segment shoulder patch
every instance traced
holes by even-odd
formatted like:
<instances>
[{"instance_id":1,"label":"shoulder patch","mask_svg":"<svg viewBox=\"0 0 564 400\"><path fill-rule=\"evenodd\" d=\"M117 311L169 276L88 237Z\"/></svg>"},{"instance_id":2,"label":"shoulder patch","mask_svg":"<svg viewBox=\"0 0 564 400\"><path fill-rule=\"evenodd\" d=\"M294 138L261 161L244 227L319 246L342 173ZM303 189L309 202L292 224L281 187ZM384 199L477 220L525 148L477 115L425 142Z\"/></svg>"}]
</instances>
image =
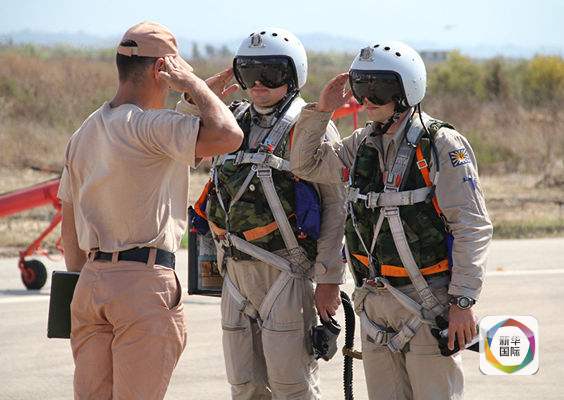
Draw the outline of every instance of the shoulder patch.
<instances>
[{"instance_id":1,"label":"shoulder patch","mask_svg":"<svg viewBox=\"0 0 564 400\"><path fill-rule=\"evenodd\" d=\"M465 148L462 148L449 152L449 156L453 167L458 167L458 166L466 164L471 163L471 161L469 157L468 152Z\"/></svg>"}]
</instances>

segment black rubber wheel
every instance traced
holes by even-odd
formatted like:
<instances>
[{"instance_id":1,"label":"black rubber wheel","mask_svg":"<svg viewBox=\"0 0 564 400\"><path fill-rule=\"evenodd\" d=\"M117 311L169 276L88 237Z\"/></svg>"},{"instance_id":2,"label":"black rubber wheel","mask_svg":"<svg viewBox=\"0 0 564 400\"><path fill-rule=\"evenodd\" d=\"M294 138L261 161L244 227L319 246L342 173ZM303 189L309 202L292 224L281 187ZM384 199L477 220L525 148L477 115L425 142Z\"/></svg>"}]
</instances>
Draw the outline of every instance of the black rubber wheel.
<instances>
[{"instance_id":1,"label":"black rubber wheel","mask_svg":"<svg viewBox=\"0 0 564 400\"><path fill-rule=\"evenodd\" d=\"M42 288L45 284L47 279L47 271L45 265L41 262L37 260L29 260L24 262L24 266L26 270L27 274L21 274L22 281L27 289L34 290L38 290Z\"/></svg>"}]
</instances>

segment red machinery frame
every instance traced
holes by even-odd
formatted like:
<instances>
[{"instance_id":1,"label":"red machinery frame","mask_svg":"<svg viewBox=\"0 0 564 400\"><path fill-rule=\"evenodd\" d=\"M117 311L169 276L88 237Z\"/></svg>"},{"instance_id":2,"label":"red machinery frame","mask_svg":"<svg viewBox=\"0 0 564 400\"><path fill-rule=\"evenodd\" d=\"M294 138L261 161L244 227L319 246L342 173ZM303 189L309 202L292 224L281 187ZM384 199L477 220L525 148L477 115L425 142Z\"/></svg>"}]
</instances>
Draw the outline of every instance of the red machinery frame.
<instances>
[{"instance_id":1,"label":"red machinery frame","mask_svg":"<svg viewBox=\"0 0 564 400\"><path fill-rule=\"evenodd\" d=\"M57 226L62 221L61 202L57 197L57 193L59 186L60 178L55 178L30 187L10 192L0 195L0 218L15 214L26 210L51 204L55 208L56 212L47 228L25 249L20 251L18 265L24 285L29 289L40 289L46 282L47 274L45 266L39 260L27 260L25 259L37 253L45 255L48 253L41 249L41 245L44 240ZM62 248L60 244L61 239L59 238L56 243L58 249L62 252Z\"/></svg>"},{"instance_id":2,"label":"red machinery frame","mask_svg":"<svg viewBox=\"0 0 564 400\"><path fill-rule=\"evenodd\" d=\"M340 119L352 115L353 119L353 124L355 131L358 127L358 114L363 108L363 106L357 102L355 98L351 97L346 103L335 111L332 116L332 119L335 120Z\"/></svg>"}]
</instances>

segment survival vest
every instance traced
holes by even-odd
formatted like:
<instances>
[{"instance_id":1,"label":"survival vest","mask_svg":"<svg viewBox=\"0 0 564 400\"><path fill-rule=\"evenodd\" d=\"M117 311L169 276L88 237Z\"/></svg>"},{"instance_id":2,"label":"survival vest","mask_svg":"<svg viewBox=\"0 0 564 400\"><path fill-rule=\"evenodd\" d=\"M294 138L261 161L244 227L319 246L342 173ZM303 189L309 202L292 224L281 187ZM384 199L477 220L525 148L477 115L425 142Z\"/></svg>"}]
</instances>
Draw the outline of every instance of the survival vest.
<instances>
[{"instance_id":1,"label":"survival vest","mask_svg":"<svg viewBox=\"0 0 564 400\"><path fill-rule=\"evenodd\" d=\"M392 285L403 285L411 283L409 276L402 263L387 219L380 215L387 201L383 193L387 178L380 169L379 150L367 143L365 138L359 146L350 175L349 200L348 206L349 210L345 228L345 237L349 261L357 286L361 286L364 279L379 276L387 278ZM425 123L428 131L419 132L415 149L404 177L394 177L401 180L401 186L398 193L393 193L410 251L421 273L426 276L449 273L449 247L450 236L434 193L434 186L429 177L429 170L434 136L441 127L454 128L450 125L438 120L429 119ZM416 116L412 116L405 130L410 130Z\"/></svg>"},{"instance_id":2,"label":"survival vest","mask_svg":"<svg viewBox=\"0 0 564 400\"><path fill-rule=\"evenodd\" d=\"M305 187L306 202L312 202L311 206L319 208L319 199L315 190L308 183L300 181L289 172L288 151L292 141L293 125L288 124L283 132L279 132L279 138L272 142L271 132L256 149L249 148L249 135L251 130L252 118L249 102L234 103L231 108L245 136L243 143L237 151L230 154L217 157L212 168L212 182L205 187L208 192L206 210L207 217L217 234L225 231L270 252L286 249L285 241L273 214L260 179L261 171L260 166L268 166L276 194L300 247L306 251L308 259L314 260L317 253L316 235L302 226L303 222L311 226L309 220L296 215L296 196L303 196ZM235 259L251 259L249 255L231 246L231 256ZM303 105L303 100L296 98L293 103L298 102L296 106Z\"/></svg>"}]
</instances>

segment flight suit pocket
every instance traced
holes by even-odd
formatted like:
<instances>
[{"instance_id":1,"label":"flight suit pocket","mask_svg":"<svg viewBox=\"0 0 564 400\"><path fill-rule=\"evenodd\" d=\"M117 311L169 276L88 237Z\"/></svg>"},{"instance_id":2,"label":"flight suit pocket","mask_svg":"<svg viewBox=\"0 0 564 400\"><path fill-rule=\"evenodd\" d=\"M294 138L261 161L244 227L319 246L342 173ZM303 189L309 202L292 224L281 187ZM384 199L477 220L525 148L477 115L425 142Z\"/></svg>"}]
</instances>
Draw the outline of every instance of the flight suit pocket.
<instances>
[{"instance_id":1,"label":"flight suit pocket","mask_svg":"<svg viewBox=\"0 0 564 400\"><path fill-rule=\"evenodd\" d=\"M253 359L253 337L250 328L250 320L241 313L232 298L224 287L223 295L221 299L222 333L222 341L228 382L233 385L237 385L246 383L250 381L252 377Z\"/></svg>"},{"instance_id":2,"label":"flight suit pocket","mask_svg":"<svg viewBox=\"0 0 564 400\"><path fill-rule=\"evenodd\" d=\"M233 385L238 385L246 383L251 380L253 368L253 354L252 335L249 327L234 327L223 325L223 346L227 378L229 383Z\"/></svg>"},{"instance_id":3,"label":"flight suit pocket","mask_svg":"<svg viewBox=\"0 0 564 400\"><path fill-rule=\"evenodd\" d=\"M313 361L313 357L306 348L305 341L305 335L303 330L274 331L262 328L262 338L265 358L269 374L269 379L277 383L288 385L300 383L306 381L309 375L307 371Z\"/></svg>"},{"instance_id":4,"label":"flight suit pocket","mask_svg":"<svg viewBox=\"0 0 564 400\"><path fill-rule=\"evenodd\" d=\"M306 285L305 280L297 279L291 279L277 297L268 314L268 316L263 322L265 328L274 331L283 331L302 330L304 327L304 313L309 305L313 303L313 289L308 290L303 286ZM308 301L306 295L310 297Z\"/></svg>"},{"instance_id":5,"label":"flight suit pocket","mask_svg":"<svg viewBox=\"0 0 564 400\"><path fill-rule=\"evenodd\" d=\"M410 351L413 355L420 356L425 356L442 357L440 353L440 351L437 345L436 344L422 345L416 345L412 343L410 343L410 348L409 346Z\"/></svg>"},{"instance_id":6,"label":"flight suit pocket","mask_svg":"<svg viewBox=\"0 0 564 400\"><path fill-rule=\"evenodd\" d=\"M409 346L409 353L410 357L423 358L434 358L441 359L442 356L440 352L436 338L431 334L430 329L427 325L422 325L419 329L414 338L410 341Z\"/></svg>"}]
</instances>

